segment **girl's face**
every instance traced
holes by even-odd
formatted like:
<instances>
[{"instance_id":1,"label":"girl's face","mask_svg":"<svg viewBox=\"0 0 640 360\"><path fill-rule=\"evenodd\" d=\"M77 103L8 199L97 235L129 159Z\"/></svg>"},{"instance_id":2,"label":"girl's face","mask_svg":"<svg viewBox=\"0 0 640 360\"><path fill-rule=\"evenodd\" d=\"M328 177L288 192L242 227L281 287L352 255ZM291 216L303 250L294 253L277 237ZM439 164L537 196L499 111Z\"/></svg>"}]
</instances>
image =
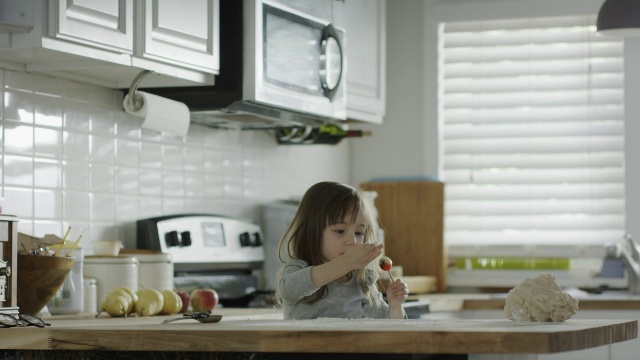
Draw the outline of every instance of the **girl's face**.
<instances>
[{"instance_id":1,"label":"girl's face","mask_svg":"<svg viewBox=\"0 0 640 360\"><path fill-rule=\"evenodd\" d=\"M321 247L322 255L325 261L330 261L339 256L345 253L350 246L363 243L365 238L365 228L366 230L365 216L359 211L353 223L352 220L352 215L347 213L343 221L329 226L323 230L322 243Z\"/></svg>"}]
</instances>

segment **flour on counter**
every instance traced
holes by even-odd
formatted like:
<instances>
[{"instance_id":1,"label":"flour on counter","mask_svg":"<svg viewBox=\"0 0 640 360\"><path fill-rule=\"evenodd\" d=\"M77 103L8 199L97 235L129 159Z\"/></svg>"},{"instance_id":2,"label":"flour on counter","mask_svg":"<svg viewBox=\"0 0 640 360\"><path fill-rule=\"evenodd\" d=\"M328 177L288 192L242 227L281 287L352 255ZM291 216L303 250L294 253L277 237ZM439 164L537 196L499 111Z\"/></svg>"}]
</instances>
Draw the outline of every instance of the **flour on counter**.
<instances>
[{"instance_id":1,"label":"flour on counter","mask_svg":"<svg viewBox=\"0 0 640 360\"><path fill-rule=\"evenodd\" d=\"M533 279L527 279L522 283L511 289L507 295L504 311L507 318L514 321L557 322L562 322L571 318L576 312L578 308L578 300L573 297L562 289L557 283L553 274L541 274Z\"/></svg>"}]
</instances>

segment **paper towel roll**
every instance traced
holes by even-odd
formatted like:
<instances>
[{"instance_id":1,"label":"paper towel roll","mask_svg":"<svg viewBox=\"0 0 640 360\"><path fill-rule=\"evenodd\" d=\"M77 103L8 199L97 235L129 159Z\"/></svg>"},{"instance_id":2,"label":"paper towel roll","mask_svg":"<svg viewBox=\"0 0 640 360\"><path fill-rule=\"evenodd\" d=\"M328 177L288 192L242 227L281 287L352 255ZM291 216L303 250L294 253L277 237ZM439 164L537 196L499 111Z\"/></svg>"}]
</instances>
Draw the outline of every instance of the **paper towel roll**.
<instances>
[{"instance_id":1,"label":"paper towel roll","mask_svg":"<svg viewBox=\"0 0 640 360\"><path fill-rule=\"evenodd\" d=\"M126 112L132 115L145 119L141 127L166 132L184 137L187 134L190 123L190 115L188 107L183 103L140 91L136 91L135 94L141 96L143 101L140 109L136 111L129 102L129 94L124 98L123 106Z\"/></svg>"}]
</instances>

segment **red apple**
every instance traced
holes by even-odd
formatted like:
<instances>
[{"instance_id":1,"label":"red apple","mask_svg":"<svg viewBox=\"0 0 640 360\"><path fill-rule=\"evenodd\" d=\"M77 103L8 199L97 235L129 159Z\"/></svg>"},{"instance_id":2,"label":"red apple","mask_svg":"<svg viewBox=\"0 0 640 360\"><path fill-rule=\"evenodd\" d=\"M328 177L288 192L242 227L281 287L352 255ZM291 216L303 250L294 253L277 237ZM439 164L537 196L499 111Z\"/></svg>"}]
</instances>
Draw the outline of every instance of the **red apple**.
<instances>
[{"instance_id":1,"label":"red apple","mask_svg":"<svg viewBox=\"0 0 640 360\"><path fill-rule=\"evenodd\" d=\"M196 289L191 292L190 297L190 301L192 308L194 312L205 311L210 311L214 309L217 305L219 301L218 295L216 291L212 289Z\"/></svg>"},{"instance_id":2,"label":"red apple","mask_svg":"<svg viewBox=\"0 0 640 360\"><path fill-rule=\"evenodd\" d=\"M187 312L189 305L189 295L187 292L183 291L176 291L176 292L180 297L182 300L182 307L180 311L180 313L184 313Z\"/></svg>"}]
</instances>

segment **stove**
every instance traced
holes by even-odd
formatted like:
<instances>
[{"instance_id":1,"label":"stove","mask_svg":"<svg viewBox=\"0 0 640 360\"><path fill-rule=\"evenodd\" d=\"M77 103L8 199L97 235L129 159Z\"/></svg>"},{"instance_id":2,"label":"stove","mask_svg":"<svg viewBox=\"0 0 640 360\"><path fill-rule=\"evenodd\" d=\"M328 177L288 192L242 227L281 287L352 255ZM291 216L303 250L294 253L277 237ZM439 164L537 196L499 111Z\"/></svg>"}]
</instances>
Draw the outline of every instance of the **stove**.
<instances>
[{"instance_id":1,"label":"stove","mask_svg":"<svg viewBox=\"0 0 640 360\"><path fill-rule=\"evenodd\" d=\"M265 255L261 227L249 220L210 214L180 214L137 220L137 248L158 251L171 255L174 267L174 284L176 289L189 292L197 288L212 288L218 293L221 305L225 307L262 307L269 292L258 289L258 273L263 269Z\"/></svg>"}]
</instances>

